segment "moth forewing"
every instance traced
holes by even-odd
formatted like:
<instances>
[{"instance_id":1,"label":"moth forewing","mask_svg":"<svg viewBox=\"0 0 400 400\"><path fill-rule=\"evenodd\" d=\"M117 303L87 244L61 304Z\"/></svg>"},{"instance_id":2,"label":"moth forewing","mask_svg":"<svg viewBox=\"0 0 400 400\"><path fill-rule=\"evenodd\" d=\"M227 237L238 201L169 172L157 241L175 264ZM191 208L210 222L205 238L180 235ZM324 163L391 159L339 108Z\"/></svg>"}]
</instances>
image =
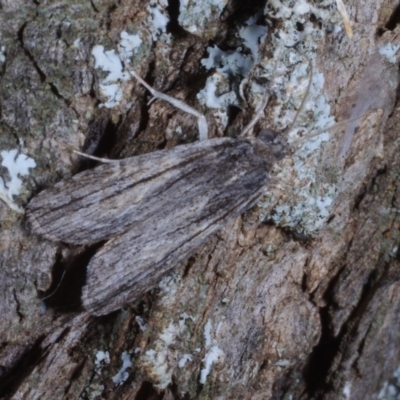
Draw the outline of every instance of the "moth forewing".
<instances>
[{"instance_id":1,"label":"moth forewing","mask_svg":"<svg viewBox=\"0 0 400 400\"><path fill-rule=\"evenodd\" d=\"M169 150L160 151L126 159L118 162L104 164L76 175L69 180L61 182L37 195L27 206L27 217L35 232L40 234L51 240L75 244L89 244L108 239L125 232L146 219L156 209L160 207L166 211L167 204L179 200L177 195L166 190L176 180L191 179L191 173L199 166L198 162L208 163L216 163L219 153L223 151L228 143L234 143L231 139L223 138L179 146ZM204 177L196 176L198 186L203 184ZM166 192L170 197L165 200L165 205L160 203Z\"/></svg>"},{"instance_id":2,"label":"moth forewing","mask_svg":"<svg viewBox=\"0 0 400 400\"><path fill-rule=\"evenodd\" d=\"M218 230L228 221L249 209L261 195L268 180L268 173L275 159L271 145L255 138L218 138L135 157L116 163L108 163L76 175L68 181L58 183L52 188L44 191L31 201L27 208L28 219L32 224L33 230L53 240L57 239L68 243L85 244L111 239L93 258L88 266L87 283L83 290L83 305L94 314L99 315L108 313L135 299L157 284L161 276L176 264L192 255L206 240L210 235Z\"/></svg>"}]
</instances>

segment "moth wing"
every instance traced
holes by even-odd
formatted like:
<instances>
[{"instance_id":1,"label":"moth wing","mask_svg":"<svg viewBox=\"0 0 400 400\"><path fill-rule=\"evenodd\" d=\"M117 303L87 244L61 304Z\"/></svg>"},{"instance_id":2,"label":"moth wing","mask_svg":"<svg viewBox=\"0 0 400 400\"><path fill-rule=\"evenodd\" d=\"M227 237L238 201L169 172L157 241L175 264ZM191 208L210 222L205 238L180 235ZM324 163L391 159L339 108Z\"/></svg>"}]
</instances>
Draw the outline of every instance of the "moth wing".
<instances>
[{"instance_id":1,"label":"moth wing","mask_svg":"<svg viewBox=\"0 0 400 400\"><path fill-rule=\"evenodd\" d=\"M235 143L229 152L218 151L217 156L220 162L207 164L207 156L200 165L189 165L175 181L170 180L159 195L156 208L152 208L152 213L147 213L146 219L137 223L133 229L110 241L96 254L88 265L87 282L83 289L82 299L84 307L91 313L97 315L107 314L136 299L157 284L160 278L178 262L187 259L203 244L210 235L218 230L229 220L241 214L251 207L258 199L268 178L268 172L262 159L253 153L252 148Z\"/></svg>"},{"instance_id":2,"label":"moth wing","mask_svg":"<svg viewBox=\"0 0 400 400\"><path fill-rule=\"evenodd\" d=\"M93 169L81 172L67 181L62 181L37 195L27 206L27 217L34 232L38 233L52 241L61 241L74 244L88 244L109 239L125 232L146 221L158 207L167 214L170 207L179 207L180 201L179 196L187 196L187 190L177 195L170 189L179 186L181 180L193 180L189 187L206 185L209 177L196 174L196 170L218 162L220 153L234 146L235 141L228 138L221 138L176 147L172 149L155 152L123 160L119 162L103 164Z\"/></svg>"}]
</instances>

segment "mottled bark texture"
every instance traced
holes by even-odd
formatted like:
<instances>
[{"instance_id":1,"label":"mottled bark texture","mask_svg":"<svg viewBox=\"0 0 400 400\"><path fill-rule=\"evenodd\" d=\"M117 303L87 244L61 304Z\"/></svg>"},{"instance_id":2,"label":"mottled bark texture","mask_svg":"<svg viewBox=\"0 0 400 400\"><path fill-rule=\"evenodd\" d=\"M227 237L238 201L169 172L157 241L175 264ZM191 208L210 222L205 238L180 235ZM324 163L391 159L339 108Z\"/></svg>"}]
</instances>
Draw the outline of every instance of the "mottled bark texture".
<instances>
[{"instance_id":1,"label":"mottled bark texture","mask_svg":"<svg viewBox=\"0 0 400 400\"><path fill-rule=\"evenodd\" d=\"M124 158L196 140L196 120L159 101L148 106L145 91L132 80L121 82L122 97L113 108L98 106L106 101L100 87L107 74L96 67L91 51L97 44L116 51L123 31L140 35L142 43L132 62L133 67L157 89L184 100L207 115L211 136L233 135L251 119L254 102L233 110L225 130L217 119L223 119L217 109L203 107L196 97L211 73L200 64L211 42L228 52L242 45L236 33L253 15L260 26L268 26L268 33L259 47L258 60L271 59L278 64L276 80L292 72L279 70L286 61L287 51L276 52L276 41L298 37L290 46L307 41L317 78L324 75L324 94L337 121L368 112L356 125L334 130L316 169L322 180L339 178L340 186L329 216L319 229L312 232L260 222L260 208L256 206L217 233L189 259L176 266L174 273L162 281L159 287L122 310L97 319L80 308L80 294L85 278L85 268L102 243L90 248L50 242L29 232L24 218L1 202L0 275L1 294L0 355L0 397L15 399L266 399L270 398L371 399L387 395L387 385L396 386L393 375L400 362L399 216L400 198L399 118L396 94L398 78L397 1L345 1L355 31L353 40L327 21L336 11L336 2L287 3L265 10L269 2L229 2L224 7L203 5L192 21L188 15L192 3L181 5L180 18L176 3L132 1L0 1L1 134L0 151L16 149L34 159L37 165L24 179L24 190L13 200L23 209L32 196L91 165L70 152L69 145L105 157ZM297 168L290 156L285 159L268 191L290 205L292 187L308 184L300 179L279 180L283 172ZM150 16L161 12L171 17L168 37ZM273 124L272 103L259 127ZM1 176L8 183L12 172L1 166ZM263 87L270 83L250 75L249 79ZM219 96L232 88L219 87ZM39 299L54 292L45 302Z\"/></svg>"}]
</instances>

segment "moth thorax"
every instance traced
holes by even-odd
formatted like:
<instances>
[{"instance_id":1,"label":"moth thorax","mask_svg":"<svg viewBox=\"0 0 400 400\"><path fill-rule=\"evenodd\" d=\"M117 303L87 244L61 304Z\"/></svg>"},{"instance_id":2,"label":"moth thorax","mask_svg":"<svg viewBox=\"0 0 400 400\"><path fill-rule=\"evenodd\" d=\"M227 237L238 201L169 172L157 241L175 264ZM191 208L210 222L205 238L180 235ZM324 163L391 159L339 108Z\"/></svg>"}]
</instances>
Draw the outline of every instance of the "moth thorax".
<instances>
[{"instance_id":1,"label":"moth thorax","mask_svg":"<svg viewBox=\"0 0 400 400\"><path fill-rule=\"evenodd\" d=\"M268 129L264 129L259 132L257 136L258 139L268 144L273 154L277 160L282 160L287 154L287 143L285 139L281 136L272 130Z\"/></svg>"}]
</instances>

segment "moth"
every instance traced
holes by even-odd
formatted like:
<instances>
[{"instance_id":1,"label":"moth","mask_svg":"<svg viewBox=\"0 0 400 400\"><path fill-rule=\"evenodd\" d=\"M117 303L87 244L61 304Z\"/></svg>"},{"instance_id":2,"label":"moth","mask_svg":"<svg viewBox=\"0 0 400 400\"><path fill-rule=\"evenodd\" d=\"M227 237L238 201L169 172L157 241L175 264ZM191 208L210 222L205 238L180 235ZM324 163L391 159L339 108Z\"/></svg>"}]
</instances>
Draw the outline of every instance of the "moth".
<instances>
[{"instance_id":1,"label":"moth","mask_svg":"<svg viewBox=\"0 0 400 400\"><path fill-rule=\"evenodd\" d=\"M162 276L169 272L177 263L189 258L211 235L220 229L228 222L251 208L265 191L269 181L269 172L276 160L285 157L286 144L282 138L271 131L265 129L257 137L223 138L210 139L121 160L105 163L93 169L82 172L43 191L31 200L26 209L27 218L34 232L52 241L59 241L71 244L87 245L107 241L88 263L86 283L82 293L82 305L93 315L107 314L133 301L158 284ZM255 116L248 126L252 127L260 117L269 96L267 90ZM154 90L131 71L154 95L175 104L179 101ZM185 105L194 114L199 118L199 125L204 124L203 115Z\"/></svg>"}]
</instances>

